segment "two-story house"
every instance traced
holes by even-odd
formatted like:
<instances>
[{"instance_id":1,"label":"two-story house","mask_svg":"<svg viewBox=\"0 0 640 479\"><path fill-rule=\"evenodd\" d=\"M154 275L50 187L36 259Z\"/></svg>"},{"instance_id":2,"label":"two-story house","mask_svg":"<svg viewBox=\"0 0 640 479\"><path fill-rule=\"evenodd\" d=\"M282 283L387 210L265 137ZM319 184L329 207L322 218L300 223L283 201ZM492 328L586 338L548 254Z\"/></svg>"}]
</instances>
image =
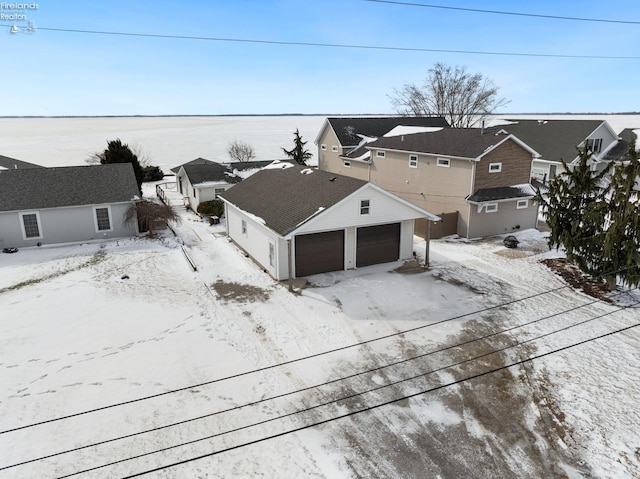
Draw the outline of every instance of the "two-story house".
<instances>
[{"instance_id":1,"label":"two-story house","mask_svg":"<svg viewBox=\"0 0 640 479\"><path fill-rule=\"evenodd\" d=\"M331 117L326 119L315 141L318 148L318 165L321 170L345 175L368 181L368 167L369 151L365 149L363 145L387 134L393 130L397 132L414 133L436 129L448 128L450 124L442 117ZM342 158L347 154L356 152L350 158Z\"/></svg>"},{"instance_id":2,"label":"two-story house","mask_svg":"<svg viewBox=\"0 0 640 479\"><path fill-rule=\"evenodd\" d=\"M431 237L437 237L455 233L464 237L472 238L513 232L521 229L536 228L538 206L532 200L536 192L530 183L532 160L540 154L515 135L490 133L477 129L455 129L447 128L432 132L383 137L365 145L371 154L366 169L371 182L426 210L435 212L449 222ZM418 224L415 233L425 235L426 231L420 231Z\"/></svg>"},{"instance_id":3,"label":"two-story house","mask_svg":"<svg viewBox=\"0 0 640 479\"><path fill-rule=\"evenodd\" d=\"M544 183L563 171L562 160L569 165L578 158L578 149L586 147L592 152L595 168L606 165L608 153L619 141L619 137L607 122L603 120L507 120L506 124L493 126L486 131L490 133L513 134L536 150L541 156L533 160L532 177L540 182Z\"/></svg>"}]
</instances>

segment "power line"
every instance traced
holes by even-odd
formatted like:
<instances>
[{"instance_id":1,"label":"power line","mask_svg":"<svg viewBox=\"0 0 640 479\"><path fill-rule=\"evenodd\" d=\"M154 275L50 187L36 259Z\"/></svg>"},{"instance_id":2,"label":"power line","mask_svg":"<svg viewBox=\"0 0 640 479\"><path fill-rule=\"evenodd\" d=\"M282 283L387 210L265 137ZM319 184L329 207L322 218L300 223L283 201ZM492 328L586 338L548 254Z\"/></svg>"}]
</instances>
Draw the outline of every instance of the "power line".
<instances>
[{"instance_id":1,"label":"power line","mask_svg":"<svg viewBox=\"0 0 640 479\"><path fill-rule=\"evenodd\" d=\"M357 347L424 329L469 316L489 311L554 292L570 287L567 283L566 285L499 304L456 316L440 320L435 322L363 341L283 362L231 375L225 377L207 381L151 395L125 401L84 411L37 422L0 431L0 435L84 415L112 408L130 404L209 385L269 370L314 358Z\"/></svg>"},{"instance_id":2,"label":"power line","mask_svg":"<svg viewBox=\"0 0 640 479\"><path fill-rule=\"evenodd\" d=\"M107 31L70 29L38 27L38 31L45 31L86 34L135 37L207 41L288 46L322 47L331 48L395 51L462 54L525 57L554 58L577 59L640 60L640 56L585 55L558 54L552 53L534 53L491 51L445 49L410 47L400 47L376 45L348 44L313 42L301 42L235 38L178 35L152 34L129 32ZM11 25L0 25L6 27Z\"/></svg>"},{"instance_id":3,"label":"power line","mask_svg":"<svg viewBox=\"0 0 640 479\"><path fill-rule=\"evenodd\" d=\"M169 424L117 437L32 459L6 466L0 467L0 471L16 467L97 446L149 433L226 413L278 399L325 386L406 363L432 355L480 341L527 326L598 303L603 303L599 298L569 309L527 322L478 337L459 343L451 345L412 357L400 360L373 368L311 386L280 394L241 405ZM493 354L518 345L526 343L544 336L536 337L486 354ZM586 320L587 322L609 314L607 314ZM548 334L562 331L568 328L563 328ZM445 367L452 367L462 363L457 363ZM354 396L349 396L337 400L344 400ZM410 380L416 377L398 381L399 382ZM471 359L477 359L486 355L482 355ZM382 387L387 387L396 383L392 383ZM613 296L617 296L624 293L617 293Z\"/></svg>"},{"instance_id":4,"label":"power line","mask_svg":"<svg viewBox=\"0 0 640 479\"><path fill-rule=\"evenodd\" d=\"M427 4L386 0L364 0L369 2L389 4L405 6L420 7L458 11L465 11L469 12L493 14L529 17L562 20L592 22L606 23L625 24L640 25L640 21L619 20L615 19L590 18L566 16L559 16L518 12L512 12L492 10L478 9Z\"/></svg>"},{"instance_id":5,"label":"power line","mask_svg":"<svg viewBox=\"0 0 640 479\"><path fill-rule=\"evenodd\" d=\"M212 452L151 469L123 477L123 479L129 479L142 476L151 473L156 472L195 461L252 445L318 426L326 424L362 413L367 412L395 403L449 387L475 379L538 359L594 341L638 327L640 323L625 327L566 346L518 361L512 363L504 366L486 371L444 384L377 404L365 407L361 409L298 427L282 432L222 449ZM57 479L60 479L70 476L62 476Z\"/></svg>"}]
</instances>

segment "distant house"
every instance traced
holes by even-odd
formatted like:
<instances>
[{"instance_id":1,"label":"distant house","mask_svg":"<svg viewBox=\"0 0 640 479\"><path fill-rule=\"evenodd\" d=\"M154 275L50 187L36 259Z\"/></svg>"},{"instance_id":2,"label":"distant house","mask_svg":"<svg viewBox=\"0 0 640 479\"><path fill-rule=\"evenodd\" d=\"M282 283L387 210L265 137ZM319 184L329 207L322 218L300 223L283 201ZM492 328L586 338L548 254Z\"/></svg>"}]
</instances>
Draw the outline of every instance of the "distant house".
<instances>
[{"instance_id":1,"label":"distant house","mask_svg":"<svg viewBox=\"0 0 640 479\"><path fill-rule=\"evenodd\" d=\"M42 166L12 158L6 156L0 155L0 171L5 170L15 169L36 168L42 168Z\"/></svg>"},{"instance_id":2,"label":"distant house","mask_svg":"<svg viewBox=\"0 0 640 479\"><path fill-rule=\"evenodd\" d=\"M413 232L415 218L421 218L436 221L438 217L394 195L371 183L358 179L295 165L274 163L220 195L225 203L227 231L231 239L270 274L278 280L347 269L410 258L413 254Z\"/></svg>"},{"instance_id":3,"label":"distant house","mask_svg":"<svg viewBox=\"0 0 640 479\"><path fill-rule=\"evenodd\" d=\"M325 121L315 141L318 148L318 165L321 170L328 171L366 180L368 180L368 174L367 163L369 159L368 151L362 146L394 130L410 133L450 127L444 117L329 117ZM360 147L360 152L353 155L353 152Z\"/></svg>"},{"instance_id":4,"label":"distant house","mask_svg":"<svg viewBox=\"0 0 640 479\"><path fill-rule=\"evenodd\" d=\"M0 247L22 247L85 241L132 236L137 234L137 224L125 224L124 217L126 210L139 199L139 193L132 165L126 163L105 165L70 167L13 169L0 171Z\"/></svg>"},{"instance_id":5,"label":"distant house","mask_svg":"<svg viewBox=\"0 0 640 479\"><path fill-rule=\"evenodd\" d=\"M535 228L537 224L537 206L533 201L536 192L530 183L532 161L539 153L516 136L483 132L479 129L457 129L447 128L432 132L383 137L366 145L372 156L367 167L371 182L428 211L434 211L444 219L431 234L433 238L456 233L464 237L473 238L508 233L522 229ZM426 235L424 225L418 223L417 234Z\"/></svg>"},{"instance_id":6,"label":"distant house","mask_svg":"<svg viewBox=\"0 0 640 479\"><path fill-rule=\"evenodd\" d=\"M506 124L495 126L487 130L487 133L510 134L514 135L537 151L541 155L533 161L531 174L533 179L545 183L563 170L562 161L570 165L578 156L578 148L586 147L593 153L593 157L596 163L604 163L609 151L617 145L619 137L606 121L602 120L507 120Z\"/></svg>"},{"instance_id":7,"label":"distant house","mask_svg":"<svg viewBox=\"0 0 640 479\"><path fill-rule=\"evenodd\" d=\"M177 191L183 195L184 201L195 212L200 203L215 199L223 192L246 177L249 176L272 162L270 161L260 161L225 163L219 163L201 158L198 158L170 170L176 174L176 183Z\"/></svg>"}]
</instances>

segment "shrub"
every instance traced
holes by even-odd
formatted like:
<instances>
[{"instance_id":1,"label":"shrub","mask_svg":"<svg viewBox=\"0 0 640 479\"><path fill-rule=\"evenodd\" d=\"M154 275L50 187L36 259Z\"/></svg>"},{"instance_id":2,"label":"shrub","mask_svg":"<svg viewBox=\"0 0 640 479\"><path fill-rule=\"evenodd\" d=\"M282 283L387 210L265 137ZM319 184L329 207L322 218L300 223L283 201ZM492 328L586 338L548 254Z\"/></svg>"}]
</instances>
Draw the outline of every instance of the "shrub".
<instances>
[{"instance_id":1,"label":"shrub","mask_svg":"<svg viewBox=\"0 0 640 479\"><path fill-rule=\"evenodd\" d=\"M164 174L162 170L157 166L147 166L142 168L143 172L143 182L147 182L156 181L162 180L164 178Z\"/></svg>"},{"instance_id":2,"label":"shrub","mask_svg":"<svg viewBox=\"0 0 640 479\"><path fill-rule=\"evenodd\" d=\"M219 199L202 202L198 205L197 212L202 215L208 215L222 217L224 214L224 202Z\"/></svg>"}]
</instances>

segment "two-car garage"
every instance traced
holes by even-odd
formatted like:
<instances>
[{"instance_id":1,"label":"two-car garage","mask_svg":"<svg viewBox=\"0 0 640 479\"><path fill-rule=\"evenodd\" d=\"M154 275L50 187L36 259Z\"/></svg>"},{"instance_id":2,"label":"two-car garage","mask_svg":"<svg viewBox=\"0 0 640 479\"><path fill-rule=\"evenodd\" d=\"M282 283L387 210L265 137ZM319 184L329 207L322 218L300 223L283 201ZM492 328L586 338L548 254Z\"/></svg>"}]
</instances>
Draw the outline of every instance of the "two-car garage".
<instances>
[{"instance_id":1,"label":"two-car garage","mask_svg":"<svg viewBox=\"0 0 640 479\"><path fill-rule=\"evenodd\" d=\"M345 269L345 229L295 236L295 273L297 277ZM401 223L392 223L381 225L361 227L357 228L355 238L356 266L360 267L399 260L400 251Z\"/></svg>"}]
</instances>

